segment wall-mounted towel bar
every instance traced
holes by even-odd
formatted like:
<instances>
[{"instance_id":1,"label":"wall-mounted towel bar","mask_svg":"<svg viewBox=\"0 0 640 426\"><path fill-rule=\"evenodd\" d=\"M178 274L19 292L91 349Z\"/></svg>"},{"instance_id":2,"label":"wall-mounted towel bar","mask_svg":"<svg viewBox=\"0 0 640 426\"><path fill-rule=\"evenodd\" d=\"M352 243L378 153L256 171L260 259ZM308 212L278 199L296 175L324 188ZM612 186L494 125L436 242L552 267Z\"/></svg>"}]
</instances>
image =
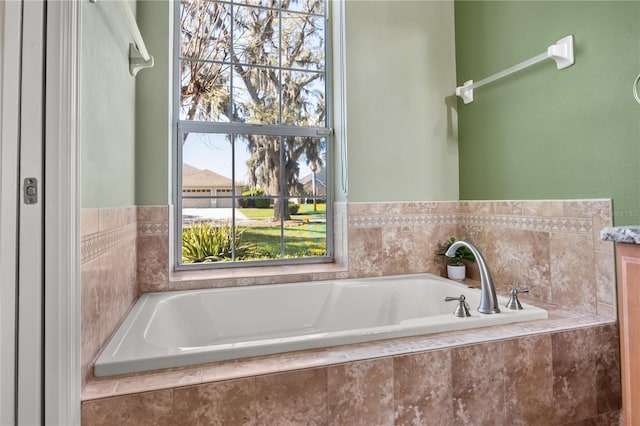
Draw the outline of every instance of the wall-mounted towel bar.
<instances>
[{"instance_id":1,"label":"wall-mounted towel bar","mask_svg":"<svg viewBox=\"0 0 640 426\"><path fill-rule=\"evenodd\" d=\"M465 105L474 101L474 89L478 88L499 79L529 67L546 59L553 59L556 63L557 69L563 69L569 67L574 63L573 43L573 35L568 35L547 48L547 51L543 53L479 81L475 83L471 80L456 88L456 95L462 98Z\"/></svg>"},{"instance_id":2,"label":"wall-mounted towel bar","mask_svg":"<svg viewBox=\"0 0 640 426\"><path fill-rule=\"evenodd\" d=\"M120 0L119 3L126 22L129 29L134 40L134 43L130 43L129 48L129 71L132 76L136 76L139 71L143 69L153 67L154 63L154 58L149 54L132 10L127 0ZM89 0L93 3L95 3L99 0Z\"/></svg>"}]
</instances>

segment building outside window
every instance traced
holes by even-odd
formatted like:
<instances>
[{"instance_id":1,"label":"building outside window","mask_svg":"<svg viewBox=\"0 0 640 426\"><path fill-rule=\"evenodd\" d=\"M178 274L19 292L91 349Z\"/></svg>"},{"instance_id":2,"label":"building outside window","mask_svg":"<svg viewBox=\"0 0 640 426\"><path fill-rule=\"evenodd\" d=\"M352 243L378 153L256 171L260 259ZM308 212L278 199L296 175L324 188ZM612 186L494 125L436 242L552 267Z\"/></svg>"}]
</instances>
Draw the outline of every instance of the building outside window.
<instances>
[{"instance_id":1,"label":"building outside window","mask_svg":"<svg viewBox=\"0 0 640 426\"><path fill-rule=\"evenodd\" d=\"M331 233L330 165L332 138L330 127L327 48L328 12L325 0L253 0L233 1L181 0L176 7L176 55L175 136L177 164L176 183L176 213L178 232L178 263L220 266L331 261L332 250Z\"/></svg>"}]
</instances>

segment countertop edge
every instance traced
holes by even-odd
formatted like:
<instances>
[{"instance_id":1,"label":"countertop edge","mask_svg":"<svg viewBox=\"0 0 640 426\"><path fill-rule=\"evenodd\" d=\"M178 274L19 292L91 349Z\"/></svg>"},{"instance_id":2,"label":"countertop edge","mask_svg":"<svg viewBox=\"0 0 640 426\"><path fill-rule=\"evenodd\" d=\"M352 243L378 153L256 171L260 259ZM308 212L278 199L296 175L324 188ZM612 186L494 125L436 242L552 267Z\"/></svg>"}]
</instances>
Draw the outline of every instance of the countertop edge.
<instances>
[{"instance_id":1,"label":"countertop edge","mask_svg":"<svg viewBox=\"0 0 640 426\"><path fill-rule=\"evenodd\" d=\"M621 243L640 244L640 225L636 225L634 226L625 226L609 227L603 228L600 232L600 236L601 240L606 241L612 241L617 243Z\"/></svg>"}]
</instances>

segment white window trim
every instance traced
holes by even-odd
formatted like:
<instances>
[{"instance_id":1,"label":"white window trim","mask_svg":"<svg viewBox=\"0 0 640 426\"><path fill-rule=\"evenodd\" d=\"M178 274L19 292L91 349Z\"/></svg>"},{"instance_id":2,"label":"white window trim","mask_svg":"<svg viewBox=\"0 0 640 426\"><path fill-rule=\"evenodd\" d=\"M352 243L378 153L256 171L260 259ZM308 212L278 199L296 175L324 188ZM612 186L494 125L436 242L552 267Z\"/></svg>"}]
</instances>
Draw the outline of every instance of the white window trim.
<instances>
[{"instance_id":1,"label":"white window trim","mask_svg":"<svg viewBox=\"0 0 640 426\"><path fill-rule=\"evenodd\" d=\"M333 163L336 141L333 135L333 75L336 71L333 67L333 9L331 0L326 1L325 41L326 49L325 64L326 93L332 96L326 96L326 127L299 127L287 125L258 125L246 123L235 123L190 121L180 120L180 100L178 90L180 78L180 59L178 53L180 49L180 2L174 2L172 21L173 25L173 47L171 56L173 63L172 99L173 103L172 132L172 181L173 185L172 196L173 211L171 217L173 222L170 255L170 270L178 276L180 271L217 270L234 269L252 267L267 268L264 272L284 267L324 264L332 264L336 262L334 213L333 204L335 200L333 192L333 185L328 185L326 193L326 226L327 256L304 258L233 262L186 264L182 263L181 243L182 224L180 219L183 199L181 166L182 162L182 150L179 141L181 132L229 134L254 134L280 136L327 137L330 141L326 146L327 160L326 173L329 178L335 176ZM344 6L341 0L336 15L339 15L340 29L340 45L343 45L343 26ZM339 65L344 68L343 50L341 47ZM343 175L343 182L346 177L346 171ZM341 86L338 93L343 94Z\"/></svg>"}]
</instances>

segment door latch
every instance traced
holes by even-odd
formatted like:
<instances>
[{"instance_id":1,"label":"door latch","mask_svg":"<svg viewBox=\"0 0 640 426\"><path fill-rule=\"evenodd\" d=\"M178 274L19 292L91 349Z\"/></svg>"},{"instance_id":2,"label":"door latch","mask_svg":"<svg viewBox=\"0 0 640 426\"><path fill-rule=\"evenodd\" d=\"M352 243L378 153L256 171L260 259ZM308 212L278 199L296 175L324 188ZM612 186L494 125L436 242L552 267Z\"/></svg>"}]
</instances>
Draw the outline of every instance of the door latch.
<instances>
[{"instance_id":1,"label":"door latch","mask_svg":"<svg viewBox=\"0 0 640 426\"><path fill-rule=\"evenodd\" d=\"M36 204L38 201L38 182L36 178L25 178L24 181L23 191L24 197L24 204Z\"/></svg>"}]
</instances>

